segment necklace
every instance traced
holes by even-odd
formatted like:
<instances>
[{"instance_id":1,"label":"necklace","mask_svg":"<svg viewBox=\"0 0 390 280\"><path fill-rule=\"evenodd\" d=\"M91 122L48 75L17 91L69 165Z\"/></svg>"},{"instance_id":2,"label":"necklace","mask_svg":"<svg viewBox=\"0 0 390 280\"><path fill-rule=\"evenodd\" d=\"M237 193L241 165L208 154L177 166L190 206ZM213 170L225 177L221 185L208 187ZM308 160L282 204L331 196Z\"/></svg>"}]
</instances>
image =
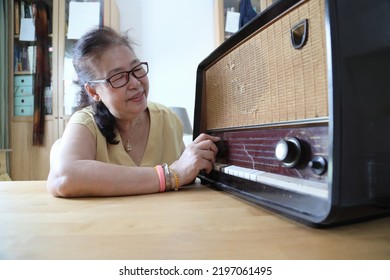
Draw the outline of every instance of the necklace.
<instances>
[{"instance_id":1,"label":"necklace","mask_svg":"<svg viewBox=\"0 0 390 280\"><path fill-rule=\"evenodd\" d=\"M127 140L126 143L125 150L128 151L132 151L133 148L130 142L131 139L135 131L138 126L140 119L137 119L136 123L130 136Z\"/></svg>"}]
</instances>

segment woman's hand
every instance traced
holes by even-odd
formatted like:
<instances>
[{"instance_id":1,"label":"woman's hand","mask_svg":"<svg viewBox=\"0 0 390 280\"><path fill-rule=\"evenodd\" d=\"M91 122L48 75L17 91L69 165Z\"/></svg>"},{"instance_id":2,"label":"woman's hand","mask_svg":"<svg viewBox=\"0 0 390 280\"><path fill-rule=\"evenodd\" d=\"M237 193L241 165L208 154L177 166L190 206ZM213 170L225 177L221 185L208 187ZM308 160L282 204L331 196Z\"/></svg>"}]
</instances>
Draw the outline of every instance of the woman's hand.
<instances>
[{"instance_id":1,"label":"woman's hand","mask_svg":"<svg viewBox=\"0 0 390 280\"><path fill-rule=\"evenodd\" d=\"M176 172L179 178L180 185L185 185L191 183L195 179L199 172L199 171L204 170L208 173L212 171L218 149L214 142L218 142L220 139L219 137L215 137L205 134L200 134L192 143L187 146L180 158L169 167Z\"/></svg>"}]
</instances>

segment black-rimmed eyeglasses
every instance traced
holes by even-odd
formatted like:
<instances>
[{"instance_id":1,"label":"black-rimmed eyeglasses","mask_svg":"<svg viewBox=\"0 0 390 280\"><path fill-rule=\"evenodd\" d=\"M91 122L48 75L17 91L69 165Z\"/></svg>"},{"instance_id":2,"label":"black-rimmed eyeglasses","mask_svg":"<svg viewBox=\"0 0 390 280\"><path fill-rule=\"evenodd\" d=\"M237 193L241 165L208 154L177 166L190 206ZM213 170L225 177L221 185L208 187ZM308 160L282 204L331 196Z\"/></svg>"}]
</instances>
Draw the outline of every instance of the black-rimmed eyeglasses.
<instances>
[{"instance_id":1,"label":"black-rimmed eyeglasses","mask_svg":"<svg viewBox=\"0 0 390 280\"><path fill-rule=\"evenodd\" d=\"M148 63L146 62L142 62L130 70L117 73L110 77L106 79L101 79L97 80L89 81L89 83L108 83L114 88L119 88L124 86L129 82L130 74L134 76L135 78L139 79L147 75L148 73Z\"/></svg>"}]
</instances>

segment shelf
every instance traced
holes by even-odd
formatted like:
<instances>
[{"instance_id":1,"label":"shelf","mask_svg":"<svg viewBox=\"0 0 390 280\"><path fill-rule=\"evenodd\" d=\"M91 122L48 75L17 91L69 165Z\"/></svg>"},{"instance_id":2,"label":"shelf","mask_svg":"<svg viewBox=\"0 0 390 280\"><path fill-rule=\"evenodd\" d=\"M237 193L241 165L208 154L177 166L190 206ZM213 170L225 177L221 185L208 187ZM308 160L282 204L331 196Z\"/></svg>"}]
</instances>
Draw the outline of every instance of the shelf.
<instances>
[{"instance_id":1,"label":"shelf","mask_svg":"<svg viewBox=\"0 0 390 280\"><path fill-rule=\"evenodd\" d=\"M14 72L14 75L29 75L36 74L34 72L26 71L17 71L19 72Z\"/></svg>"},{"instance_id":2,"label":"shelf","mask_svg":"<svg viewBox=\"0 0 390 280\"><path fill-rule=\"evenodd\" d=\"M13 122L33 122L33 116L13 116L12 119ZM56 118L52 115L45 115L45 121L51 121L49 120L59 119L57 118Z\"/></svg>"},{"instance_id":3,"label":"shelf","mask_svg":"<svg viewBox=\"0 0 390 280\"><path fill-rule=\"evenodd\" d=\"M14 34L14 39L19 39L20 35L18 35ZM52 38L53 36L53 34L48 34L48 37ZM24 42L35 42L33 41L21 41Z\"/></svg>"}]
</instances>

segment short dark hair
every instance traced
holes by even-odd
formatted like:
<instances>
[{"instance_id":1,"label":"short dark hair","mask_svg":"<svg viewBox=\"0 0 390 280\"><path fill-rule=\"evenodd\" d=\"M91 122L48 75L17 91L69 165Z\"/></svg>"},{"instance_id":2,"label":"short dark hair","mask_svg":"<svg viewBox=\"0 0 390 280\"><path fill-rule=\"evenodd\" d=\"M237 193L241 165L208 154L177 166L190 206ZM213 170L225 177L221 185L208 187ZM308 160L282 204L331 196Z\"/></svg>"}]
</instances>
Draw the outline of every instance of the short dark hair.
<instances>
[{"instance_id":1,"label":"short dark hair","mask_svg":"<svg viewBox=\"0 0 390 280\"><path fill-rule=\"evenodd\" d=\"M120 140L116 139L115 124L115 118L108 109L103 102L97 102L93 100L84 87L86 82L99 78L96 70L102 55L107 50L113 47L121 45L127 46L130 50L134 51L133 47L134 43L130 41L129 37L125 34L121 34L109 27L98 27L87 32L75 43L73 50L73 65L77 74L77 79L76 83L80 86L80 90L78 100L78 107L83 108L91 105L93 109L95 121L99 129L106 139L109 144L118 144Z\"/></svg>"}]
</instances>

